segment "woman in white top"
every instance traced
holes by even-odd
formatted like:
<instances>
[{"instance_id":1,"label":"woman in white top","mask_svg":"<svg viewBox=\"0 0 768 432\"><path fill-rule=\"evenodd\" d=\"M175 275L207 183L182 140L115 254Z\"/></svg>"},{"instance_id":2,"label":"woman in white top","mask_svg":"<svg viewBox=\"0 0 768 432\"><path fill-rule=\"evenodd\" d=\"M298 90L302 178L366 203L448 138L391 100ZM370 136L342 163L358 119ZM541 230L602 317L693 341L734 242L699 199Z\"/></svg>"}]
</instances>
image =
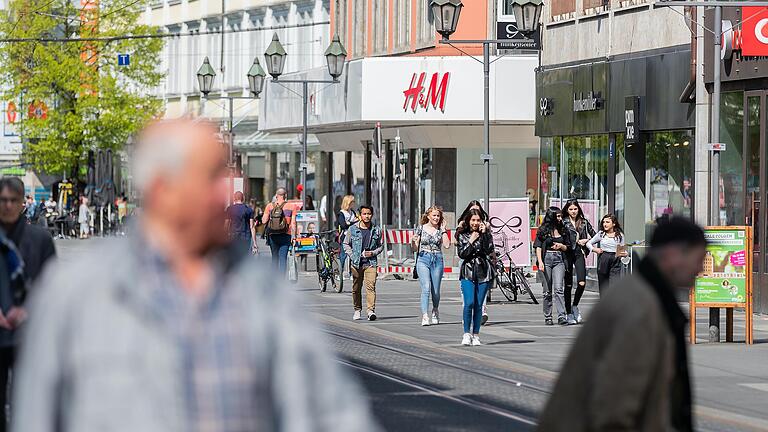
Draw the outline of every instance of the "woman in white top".
<instances>
[{"instance_id":1,"label":"woman in white top","mask_svg":"<svg viewBox=\"0 0 768 432\"><path fill-rule=\"evenodd\" d=\"M421 302L422 326L430 326L429 305L430 293L432 300L432 307L431 324L439 324L439 313L440 289L444 268L444 261L442 249L450 248L450 240L446 230L442 207L432 205L421 218L420 225L416 230L416 234L412 239L412 246L417 254L416 268L421 289Z\"/></svg>"},{"instance_id":2,"label":"woman in white top","mask_svg":"<svg viewBox=\"0 0 768 432\"><path fill-rule=\"evenodd\" d=\"M598 278L599 291L602 296L609 283L620 276L621 268L620 258L626 256L625 241L622 229L615 215L607 214L601 220L600 224L601 230L586 244L589 250L598 254L597 272Z\"/></svg>"}]
</instances>

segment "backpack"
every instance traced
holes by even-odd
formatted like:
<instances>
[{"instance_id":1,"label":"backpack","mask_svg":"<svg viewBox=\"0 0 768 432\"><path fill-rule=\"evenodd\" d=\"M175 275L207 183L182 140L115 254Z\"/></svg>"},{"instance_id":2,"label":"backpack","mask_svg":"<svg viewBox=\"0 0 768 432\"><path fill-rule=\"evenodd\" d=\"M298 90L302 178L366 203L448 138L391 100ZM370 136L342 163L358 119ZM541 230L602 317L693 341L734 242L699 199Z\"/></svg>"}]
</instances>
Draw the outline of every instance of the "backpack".
<instances>
[{"instance_id":1,"label":"backpack","mask_svg":"<svg viewBox=\"0 0 768 432\"><path fill-rule=\"evenodd\" d=\"M269 219L268 226L270 233L285 233L288 231L288 227L283 210L284 204L275 205L271 211Z\"/></svg>"}]
</instances>

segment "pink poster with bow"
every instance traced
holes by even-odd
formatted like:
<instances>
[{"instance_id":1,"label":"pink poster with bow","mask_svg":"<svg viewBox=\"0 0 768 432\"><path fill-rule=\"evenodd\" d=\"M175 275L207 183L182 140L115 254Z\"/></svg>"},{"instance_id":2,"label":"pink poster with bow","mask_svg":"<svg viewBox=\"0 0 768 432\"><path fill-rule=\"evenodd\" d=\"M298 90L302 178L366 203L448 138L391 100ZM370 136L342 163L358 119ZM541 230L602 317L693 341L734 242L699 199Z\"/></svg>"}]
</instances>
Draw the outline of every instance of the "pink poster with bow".
<instances>
[{"instance_id":1,"label":"pink poster with bow","mask_svg":"<svg viewBox=\"0 0 768 432\"><path fill-rule=\"evenodd\" d=\"M509 259L517 266L526 267L531 266L530 218L528 197L523 198L507 198L491 199L488 209L489 213L489 224L493 234L496 251L501 253L505 265L509 265Z\"/></svg>"}]
</instances>

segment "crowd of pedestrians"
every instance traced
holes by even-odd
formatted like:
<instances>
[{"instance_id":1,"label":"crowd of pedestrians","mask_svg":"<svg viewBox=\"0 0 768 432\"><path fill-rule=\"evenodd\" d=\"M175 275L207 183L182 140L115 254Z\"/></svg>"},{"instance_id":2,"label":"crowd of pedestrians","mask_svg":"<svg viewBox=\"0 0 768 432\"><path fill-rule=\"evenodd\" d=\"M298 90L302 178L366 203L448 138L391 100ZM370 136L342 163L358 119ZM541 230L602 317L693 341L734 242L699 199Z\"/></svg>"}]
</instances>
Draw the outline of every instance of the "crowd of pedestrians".
<instances>
[{"instance_id":1,"label":"crowd of pedestrians","mask_svg":"<svg viewBox=\"0 0 768 432\"><path fill-rule=\"evenodd\" d=\"M341 367L317 325L304 313L295 292L283 282L298 210L315 209L310 197L305 204L288 199L288 190L279 187L263 211L240 191L233 194L230 206L218 192L218 180L227 170L215 127L203 122L181 120L155 124L140 134L134 156L134 179L143 199L143 211L136 217L134 234L125 240L102 243L71 264L58 262L51 234L27 218L35 205L24 197L24 184L17 178L0 178L0 388L12 387L13 402L0 393L0 432L6 431L10 411L13 432L126 431L241 431L262 430L325 431L378 430L359 383ZM687 220L673 217L659 223L636 273L621 280L621 259L627 255L626 241L617 217L605 214L595 232L577 199L547 209L533 244L543 288L543 313L546 325L583 325L540 421L539 430L692 430L692 403L684 335L686 318L676 303L676 287L691 286L704 261L706 241L702 229ZM420 293L421 326L440 325L440 304L447 250L454 246L459 260L462 346L481 346L480 331L487 318L485 303L496 279L497 254L488 214L478 201L469 202L454 230L449 230L442 207L432 204L420 218L411 241ZM348 195L342 199L335 227L342 265L350 270L353 320L376 321L378 266L385 242L385 228L374 217L374 208ZM591 254L596 254L600 300L586 321L578 307L587 286L587 263ZM258 228L272 251L271 267L249 256L258 253ZM88 202L82 199L78 222L88 224Z\"/></svg>"}]
</instances>

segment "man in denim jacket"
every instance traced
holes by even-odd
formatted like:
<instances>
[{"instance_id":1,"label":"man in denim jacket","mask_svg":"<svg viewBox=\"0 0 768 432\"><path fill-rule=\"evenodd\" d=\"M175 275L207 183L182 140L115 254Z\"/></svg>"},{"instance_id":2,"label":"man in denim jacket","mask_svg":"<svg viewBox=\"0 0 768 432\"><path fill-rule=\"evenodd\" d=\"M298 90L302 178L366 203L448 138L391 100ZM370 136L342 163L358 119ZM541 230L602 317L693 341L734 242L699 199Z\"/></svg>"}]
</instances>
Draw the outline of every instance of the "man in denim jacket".
<instances>
[{"instance_id":1,"label":"man in denim jacket","mask_svg":"<svg viewBox=\"0 0 768 432\"><path fill-rule=\"evenodd\" d=\"M362 287L365 283L366 291L367 316L369 321L375 321L377 317L375 312L377 265L377 256L383 251L382 234L381 228L372 224L373 207L365 205L360 207L360 221L350 227L344 241L344 250L350 258L350 265L353 277L353 303L355 311L352 320L360 320L362 308Z\"/></svg>"}]
</instances>

